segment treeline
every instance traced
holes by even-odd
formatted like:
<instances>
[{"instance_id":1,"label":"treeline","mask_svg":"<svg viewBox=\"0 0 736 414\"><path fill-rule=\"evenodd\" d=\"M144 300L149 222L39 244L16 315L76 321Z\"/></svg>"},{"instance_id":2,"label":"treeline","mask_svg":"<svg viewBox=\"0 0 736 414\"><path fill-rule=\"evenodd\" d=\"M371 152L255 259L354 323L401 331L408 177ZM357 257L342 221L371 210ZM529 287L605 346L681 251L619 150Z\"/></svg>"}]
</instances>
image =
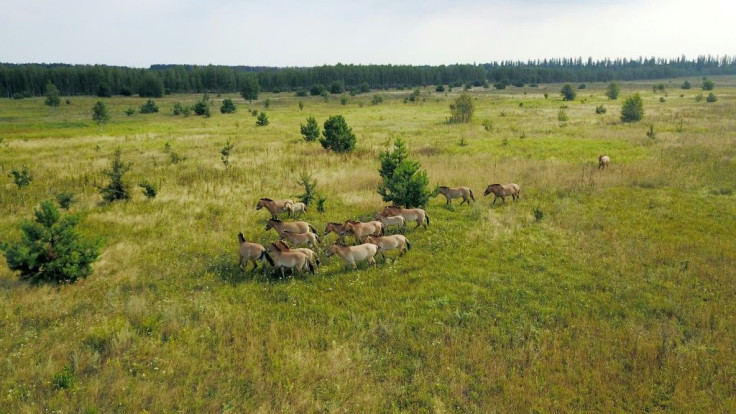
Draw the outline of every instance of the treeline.
<instances>
[{"instance_id":1,"label":"treeline","mask_svg":"<svg viewBox=\"0 0 736 414\"><path fill-rule=\"evenodd\" d=\"M15 98L43 95L47 83L52 81L63 95L96 95L100 96L123 95L157 96L168 93L237 92L256 79L261 91L282 92L306 91L318 85L326 86L337 83L344 91L437 85L532 85L543 83L657 79L688 76L736 74L736 58L729 56L718 57L704 56L689 60L684 57L673 59L661 59L657 58L586 60L580 58L540 60L521 62L506 61L483 64L465 64L430 66L392 65L329 65L305 68L297 67L286 68L237 66L154 65L147 69L99 65L35 64L0 64L0 96Z\"/></svg>"}]
</instances>

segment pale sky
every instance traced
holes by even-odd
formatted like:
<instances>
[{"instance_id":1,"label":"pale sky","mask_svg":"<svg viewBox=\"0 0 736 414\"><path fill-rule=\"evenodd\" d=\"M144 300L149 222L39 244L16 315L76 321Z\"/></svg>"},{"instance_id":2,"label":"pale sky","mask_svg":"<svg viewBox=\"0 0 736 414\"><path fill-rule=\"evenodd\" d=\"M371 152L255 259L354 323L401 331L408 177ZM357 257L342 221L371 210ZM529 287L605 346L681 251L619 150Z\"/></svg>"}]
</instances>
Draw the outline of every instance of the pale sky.
<instances>
[{"instance_id":1,"label":"pale sky","mask_svg":"<svg viewBox=\"0 0 736 414\"><path fill-rule=\"evenodd\" d=\"M144 67L159 63L170 64L273 66L311 66L343 64L394 64L431 65L570 57L587 59L655 57L672 58L684 55L689 59L702 55L736 55L736 3L732 0L455 0L372 0L360 1L338 0L108 0L0 0L0 63L50 63L97 64Z\"/></svg>"}]
</instances>

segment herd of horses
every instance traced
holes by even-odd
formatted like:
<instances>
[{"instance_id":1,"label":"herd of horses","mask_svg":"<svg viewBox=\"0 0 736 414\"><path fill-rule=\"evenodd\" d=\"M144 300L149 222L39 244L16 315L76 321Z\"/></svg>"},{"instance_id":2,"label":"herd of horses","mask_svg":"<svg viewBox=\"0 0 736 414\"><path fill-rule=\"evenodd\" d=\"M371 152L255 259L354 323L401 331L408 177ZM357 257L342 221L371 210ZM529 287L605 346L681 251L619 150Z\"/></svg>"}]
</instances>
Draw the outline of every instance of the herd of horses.
<instances>
[{"instance_id":1,"label":"herd of horses","mask_svg":"<svg viewBox=\"0 0 736 414\"><path fill-rule=\"evenodd\" d=\"M288 217L306 212L306 205L289 199L277 200L262 197L256 207L257 211L264 208L270 212L271 218L266 221L265 231L273 229L279 234L279 241L269 243L268 248L258 243L246 241L242 232L238 234L240 245L239 253L240 257L239 266L244 273L250 260L253 264L252 270L257 269L260 260L265 275L266 263L281 269L281 276L285 277L285 269L291 269L291 273L315 272L315 267L322 263L313 249L317 249L321 241L316 228L304 221L281 221L279 215L286 213ZM416 222L415 229L421 226L426 229L431 219L425 210L418 208L404 208L397 206L386 206L382 211L375 214L374 220L365 222L348 220L342 223L328 222L321 237L336 233L338 239L325 250L325 257L336 255L342 258L346 266L357 270L357 263L366 261L371 265L376 265L375 257L380 253L385 263L385 251L398 250L400 257L412 248L409 241L402 233L408 222ZM499 197L504 204L509 196L515 201L519 201L521 189L517 183L491 184L485 189L484 196L494 195L493 205ZM476 202L471 188L439 186L437 192L446 198L446 204L450 205L453 199L462 198L460 204ZM600 171L605 169L610 162L609 156L602 155L598 157ZM345 244L345 236L353 236L356 245ZM396 227L399 233L389 235L389 230L392 225Z\"/></svg>"}]
</instances>

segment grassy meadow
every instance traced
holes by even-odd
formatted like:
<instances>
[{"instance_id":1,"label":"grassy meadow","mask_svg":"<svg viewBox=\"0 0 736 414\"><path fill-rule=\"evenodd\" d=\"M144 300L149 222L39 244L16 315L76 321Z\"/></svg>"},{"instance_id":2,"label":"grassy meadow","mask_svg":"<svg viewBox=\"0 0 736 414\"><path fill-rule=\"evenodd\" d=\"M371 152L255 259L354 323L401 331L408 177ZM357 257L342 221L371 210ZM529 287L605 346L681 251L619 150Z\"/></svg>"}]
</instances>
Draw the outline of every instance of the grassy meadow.
<instances>
[{"instance_id":1,"label":"grassy meadow","mask_svg":"<svg viewBox=\"0 0 736 414\"><path fill-rule=\"evenodd\" d=\"M694 89L680 90L683 80L622 83L618 101L607 101L604 83L588 83L573 102L562 102L557 84L501 90L474 88L475 116L471 125L448 125L449 106L461 92L436 93L434 87L421 88L417 102L404 102L412 90L372 91L341 104L339 96L325 98L263 93L251 104L235 95L212 96L212 118L172 116L174 102L192 105L202 95L176 95L154 100L161 110L158 114L125 116L124 111L146 101L137 97L104 98L113 118L100 129L90 119L95 97L72 97L52 111L41 98L0 101L0 241L19 240L19 223L32 217L40 202L66 190L76 196L69 212L81 214L80 232L105 241L93 275L72 285L33 285L20 281L0 257L0 413L261 412L735 412L736 403L736 77L713 77L717 103L695 102L700 79L691 79ZM349 272L338 257L325 259L315 275L281 279L273 271L242 273L238 267L238 232L263 245L278 238L274 231L263 231L268 212L254 210L259 197L294 198L303 191L297 181L302 170L311 173L327 203L324 215L313 210L302 216L321 232L328 221L369 218L385 204L377 193L379 155L396 138L403 139L434 185L469 186L475 191L475 205L446 207L442 195L427 206L431 226L405 232L413 247L403 258ZM298 128L312 114L320 124L337 113L343 115L357 136L357 149L350 155L336 155L302 139ZM118 147L132 168L125 176L134 196L130 201L103 204L98 189L108 183L103 172ZM486 185L513 182L522 186L521 201L491 204L492 197L482 197ZM645 119L625 125L619 119L622 100L638 90L645 99ZM30 186L18 190L9 174L26 166L35 177ZM137 185L144 179L158 186L159 196L148 200ZM233 98L239 112L225 116L217 110L222 99ZM271 125L258 128L249 108L267 112ZM219 152L228 139L235 144L226 168ZM599 153L611 156L610 168L601 172L596 168ZM651 85L664 83L667 91L654 93ZM604 105L608 113L596 115L597 105ZM376 93L385 100L371 104ZM569 120L558 121L561 109ZM652 124L656 137L646 136Z\"/></svg>"}]
</instances>

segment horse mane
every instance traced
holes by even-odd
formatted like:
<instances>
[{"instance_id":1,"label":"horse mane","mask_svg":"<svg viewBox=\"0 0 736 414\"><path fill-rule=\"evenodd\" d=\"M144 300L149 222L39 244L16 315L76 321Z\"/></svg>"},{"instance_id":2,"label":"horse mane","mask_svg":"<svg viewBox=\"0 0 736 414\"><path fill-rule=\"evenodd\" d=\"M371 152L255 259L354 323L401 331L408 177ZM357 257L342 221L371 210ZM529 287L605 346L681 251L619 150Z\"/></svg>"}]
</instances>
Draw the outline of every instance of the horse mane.
<instances>
[{"instance_id":1,"label":"horse mane","mask_svg":"<svg viewBox=\"0 0 736 414\"><path fill-rule=\"evenodd\" d=\"M279 219L275 219L271 218L273 219L269 219L267 220L280 223L283 222Z\"/></svg>"},{"instance_id":2,"label":"horse mane","mask_svg":"<svg viewBox=\"0 0 736 414\"><path fill-rule=\"evenodd\" d=\"M246 241L242 232L241 232L239 233L238 234L238 238L240 243L244 243Z\"/></svg>"},{"instance_id":3,"label":"horse mane","mask_svg":"<svg viewBox=\"0 0 736 414\"><path fill-rule=\"evenodd\" d=\"M337 226L341 226L345 224L343 223L330 222L327 224Z\"/></svg>"},{"instance_id":4,"label":"horse mane","mask_svg":"<svg viewBox=\"0 0 736 414\"><path fill-rule=\"evenodd\" d=\"M290 249L283 241L279 241L277 242L279 250L284 251L289 251Z\"/></svg>"},{"instance_id":5,"label":"horse mane","mask_svg":"<svg viewBox=\"0 0 736 414\"><path fill-rule=\"evenodd\" d=\"M502 188L502 185L500 184L493 184L489 185L489 187L492 186L501 186Z\"/></svg>"},{"instance_id":6,"label":"horse mane","mask_svg":"<svg viewBox=\"0 0 736 414\"><path fill-rule=\"evenodd\" d=\"M269 198L261 198L260 201L265 201L272 202L273 200Z\"/></svg>"},{"instance_id":7,"label":"horse mane","mask_svg":"<svg viewBox=\"0 0 736 414\"><path fill-rule=\"evenodd\" d=\"M439 186L438 188L442 189L443 188L449 189L449 187L447 186Z\"/></svg>"},{"instance_id":8,"label":"horse mane","mask_svg":"<svg viewBox=\"0 0 736 414\"><path fill-rule=\"evenodd\" d=\"M350 220L346 220L346 223L354 224L358 224L362 223L360 221Z\"/></svg>"}]
</instances>

